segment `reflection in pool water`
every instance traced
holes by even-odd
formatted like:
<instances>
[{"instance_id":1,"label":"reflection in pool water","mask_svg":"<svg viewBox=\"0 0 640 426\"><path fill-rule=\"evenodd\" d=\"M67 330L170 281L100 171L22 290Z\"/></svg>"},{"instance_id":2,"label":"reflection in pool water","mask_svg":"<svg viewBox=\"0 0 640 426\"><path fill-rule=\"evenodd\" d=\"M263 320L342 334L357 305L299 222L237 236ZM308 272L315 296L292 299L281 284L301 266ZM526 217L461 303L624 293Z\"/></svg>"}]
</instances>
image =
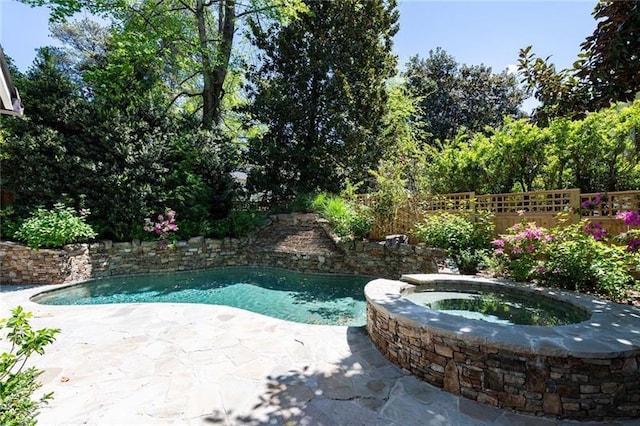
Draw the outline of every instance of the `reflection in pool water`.
<instances>
[{"instance_id":1,"label":"reflection in pool water","mask_svg":"<svg viewBox=\"0 0 640 426\"><path fill-rule=\"evenodd\" d=\"M80 284L43 293L32 298L37 303L53 305L75 305L125 303L155 303L159 302L216 304L235 307L281 319L297 322L316 324L362 326L366 321L366 307L363 289L369 279L355 276L323 275L311 275L276 269L243 267L168 274L115 277L88 281Z\"/></svg>"},{"instance_id":2,"label":"reflection in pool water","mask_svg":"<svg viewBox=\"0 0 640 426\"><path fill-rule=\"evenodd\" d=\"M406 298L417 304L431 309L467 318L503 324L553 326L577 323L584 321L589 318L589 314L570 304L546 298L540 298L516 294L509 292L488 291L476 292L446 291L418 291L404 295Z\"/></svg>"}]
</instances>

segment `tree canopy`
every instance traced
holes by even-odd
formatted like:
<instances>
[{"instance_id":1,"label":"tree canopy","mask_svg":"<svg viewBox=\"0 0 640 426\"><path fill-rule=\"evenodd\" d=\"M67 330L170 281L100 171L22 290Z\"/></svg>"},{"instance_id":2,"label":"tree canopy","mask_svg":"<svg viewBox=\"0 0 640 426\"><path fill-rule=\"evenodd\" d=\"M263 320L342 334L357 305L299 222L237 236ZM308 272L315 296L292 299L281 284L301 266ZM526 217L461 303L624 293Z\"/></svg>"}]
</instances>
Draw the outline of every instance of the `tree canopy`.
<instances>
[{"instance_id":1,"label":"tree canopy","mask_svg":"<svg viewBox=\"0 0 640 426\"><path fill-rule=\"evenodd\" d=\"M430 51L428 58L412 57L406 65L405 75L409 89L419 100L421 114L415 118L422 124L430 140L443 142L447 139L452 139L462 129L471 132L483 132L486 126L496 127L501 125L505 116L518 117L522 115L519 109L526 94L518 87L516 76L504 71L495 75L491 68L483 65L474 65L458 64L455 59L440 48Z\"/></svg>"},{"instance_id":2,"label":"tree canopy","mask_svg":"<svg viewBox=\"0 0 640 426\"><path fill-rule=\"evenodd\" d=\"M617 102L631 102L640 90L640 3L636 1L602 1L597 3L592 14L598 22L595 30L581 45L581 51L572 68L557 71L549 57L543 59L533 54L531 45L520 50L519 69L529 90L542 104L534 112L534 116L542 125L555 117L583 118L587 112L593 112Z\"/></svg>"},{"instance_id":3,"label":"tree canopy","mask_svg":"<svg viewBox=\"0 0 640 426\"><path fill-rule=\"evenodd\" d=\"M533 124L518 110L525 95L514 75L481 65L460 64L442 49L432 50L427 58L413 57L399 75L391 43L399 27L396 0L162 0L20 0L31 5L48 5L52 11L52 32L64 45L41 48L32 67L24 74L11 69L27 110L23 119L0 117L0 185L15 198L12 206L2 212L2 232L10 215L19 220L38 207L50 207L59 202L93 212L88 219L102 237L122 240L144 237L143 219L169 207L177 212L181 236L225 234L219 220L229 216L240 197L231 172L248 170L248 193L267 202L288 201L295 196L317 191L363 190L373 192L378 214L387 215L408 193L465 191L490 192L578 187L591 192L639 187L638 102L599 108L621 98L628 100L638 89L638 2L600 2L595 10L599 28L583 44L583 56L572 70L556 71L552 64L523 48L520 64L525 84L542 102ZM84 8L107 19L103 25L87 19L72 22L66 18ZM244 42L250 54L239 50Z\"/></svg>"},{"instance_id":4,"label":"tree canopy","mask_svg":"<svg viewBox=\"0 0 640 426\"><path fill-rule=\"evenodd\" d=\"M249 182L253 190L266 192L272 199L287 199L298 193L320 190L338 191L348 178L354 182L365 180L386 149L383 120L387 111L387 93L386 80L395 73L395 57L391 54L392 38L397 30L397 14L395 0L345 0L337 2L307 1L310 13L285 25L274 23L263 29L256 21L252 21L252 42L259 48L258 63L250 73L247 91L252 102L249 112L252 119L267 126L264 134L250 139L248 157L251 166Z\"/></svg>"},{"instance_id":5,"label":"tree canopy","mask_svg":"<svg viewBox=\"0 0 640 426\"><path fill-rule=\"evenodd\" d=\"M227 78L232 67L232 55L238 28L243 19L258 15L268 19L288 19L306 11L304 4L299 0L252 0L245 2L234 0L197 0L183 1L179 0L130 2L122 0L20 0L25 3L38 6L47 5L51 10L51 19L55 22L63 22L77 12L84 10L107 17L113 21L113 36L106 54L109 58L101 66L94 69L91 75L95 88L116 95L122 93L127 94L129 101L145 96L149 91L158 90L165 92L171 105L182 99L199 99L194 108L199 111L203 127L210 129L220 124L223 114L223 101L228 88Z\"/></svg>"}]
</instances>

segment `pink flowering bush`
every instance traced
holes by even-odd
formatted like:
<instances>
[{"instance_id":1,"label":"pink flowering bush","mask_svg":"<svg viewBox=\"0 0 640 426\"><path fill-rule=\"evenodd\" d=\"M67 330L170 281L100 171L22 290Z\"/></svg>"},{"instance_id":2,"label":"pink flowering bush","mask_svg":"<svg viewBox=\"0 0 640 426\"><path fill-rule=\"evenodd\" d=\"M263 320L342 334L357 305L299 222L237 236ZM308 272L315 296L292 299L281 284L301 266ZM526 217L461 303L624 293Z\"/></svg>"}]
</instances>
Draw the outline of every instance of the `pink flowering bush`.
<instances>
[{"instance_id":1,"label":"pink flowering bush","mask_svg":"<svg viewBox=\"0 0 640 426\"><path fill-rule=\"evenodd\" d=\"M605 239L607 235L607 231L602 226L599 222L586 222L583 229L584 233L593 237L596 241L600 241Z\"/></svg>"},{"instance_id":2,"label":"pink flowering bush","mask_svg":"<svg viewBox=\"0 0 640 426\"><path fill-rule=\"evenodd\" d=\"M149 218L145 218L144 231L155 234L159 240L162 247L167 247L170 240L173 244L175 240L175 234L179 229L175 222L176 212L166 207L164 214L158 214L156 223Z\"/></svg>"},{"instance_id":3,"label":"pink flowering bush","mask_svg":"<svg viewBox=\"0 0 640 426\"><path fill-rule=\"evenodd\" d=\"M539 227L535 223L524 220L510 229L509 233L493 241L495 257L504 264L510 276L517 281L534 281L540 284L569 289L601 293L615 299L620 299L624 297L628 288L634 284L634 280L630 273L634 260L633 256L622 247L610 244L605 231L599 224L590 224L586 220L573 224L567 224L568 218L561 214L558 218L559 225L550 230Z\"/></svg>"},{"instance_id":4,"label":"pink flowering bush","mask_svg":"<svg viewBox=\"0 0 640 426\"><path fill-rule=\"evenodd\" d=\"M636 211L624 211L626 212L621 212L616 215L616 219L623 220L627 227L627 231L622 233L617 236L617 240L627 245L627 252L640 253L640 229L631 229L632 226L640 226L640 212Z\"/></svg>"},{"instance_id":5,"label":"pink flowering bush","mask_svg":"<svg viewBox=\"0 0 640 426\"><path fill-rule=\"evenodd\" d=\"M547 243L553 240L552 235L544 228L538 226L533 222L527 222L524 220L509 229L509 234L504 235L492 242L494 249L494 254L500 257L501 261L506 264L510 274L516 281L526 281L530 279L532 273L539 265L541 258L545 252Z\"/></svg>"}]
</instances>

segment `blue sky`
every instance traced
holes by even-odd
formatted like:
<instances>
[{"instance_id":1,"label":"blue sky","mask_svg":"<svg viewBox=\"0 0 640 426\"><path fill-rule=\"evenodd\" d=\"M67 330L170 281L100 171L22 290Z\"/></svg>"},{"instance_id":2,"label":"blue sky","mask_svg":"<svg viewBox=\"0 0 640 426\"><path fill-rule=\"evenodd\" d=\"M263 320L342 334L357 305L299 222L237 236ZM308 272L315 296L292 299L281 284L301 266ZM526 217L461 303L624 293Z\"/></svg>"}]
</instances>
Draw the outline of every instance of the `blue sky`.
<instances>
[{"instance_id":1,"label":"blue sky","mask_svg":"<svg viewBox=\"0 0 640 426\"><path fill-rule=\"evenodd\" d=\"M428 56L430 50L441 46L460 63L490 65L496 72L517 63L519 49L528 45L534 45L533 51L540 56L550 56L559 68L569 67L576 58L580 43L595 30L596 23L591 14L596 0L552 1L531 1L509 0L495 1L479 0L461 1L405 0L400 2L400 30L395 39L395 50L401 66L413 55ZM24 71L31 65L37 47L53 44L54 40L48 36L47 10L43 8L31 8L13 0L0 0L0 39L6 54L12 57L20 70Z\"/></svg>"}]
</instances>

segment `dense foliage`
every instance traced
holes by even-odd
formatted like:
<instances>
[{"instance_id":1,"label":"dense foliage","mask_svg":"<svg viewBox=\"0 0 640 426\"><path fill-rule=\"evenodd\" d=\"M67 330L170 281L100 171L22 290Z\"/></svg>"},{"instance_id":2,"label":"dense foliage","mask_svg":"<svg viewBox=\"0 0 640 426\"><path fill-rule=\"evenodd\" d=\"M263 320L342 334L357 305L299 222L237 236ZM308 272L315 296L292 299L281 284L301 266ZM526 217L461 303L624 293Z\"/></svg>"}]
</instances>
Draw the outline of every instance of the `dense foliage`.
<instances>
[{"instance_id":1,"label":"dense foliage","mask_svg":"<svg viewBox=\"0 0 640 426\"><path fill-rule=\"evenodd\" d=\"M577 75L588 82L592 98L591 106L595 109L608 106L611 102L632 101L640 90L640 1L601 1L596 4L592 16L598 21L597 26L592 35L587 38L581 47L585 54L585 61L581 63Z\"/></svg>"},{"instance_id":2,"label":"dense foliage","mask_svg":"<svg viewBox=\"0 0 640 426\"><path fill-rule=\"evenodd\" d=\"M630 104L619 104L592 114L581 120L571 120L563 118L552 119L546 129L525 120L506 120L502 128L494 130L488 135L478 133L472 136L460 135L446 143L443 149L435 154L427 170L427 186L433 193L451 193L469 191L480 193L502 193L516 191L546 190L568 188L580 188L584 192L599 192L636 189L640 186L640 141L637 136L640 125L640 99Z\"/></svg>"},{"instance_id":3,"label":"dense foliage","mask_svg":"<svg viewBox=\"0 0 640 426\"><path fill-rule=\"evenodd\" d=\"M522 115L519 109L526 95L518 85L516 76L505 71L495 75L491 68L483 65L473 65L459 64L441 48L429 52L429 57L424 59L417 56L412 57L406 65L405 75L407 82L407 86L411 93L419 99L420 112L414 119L422 124L426 139L432 144L443 143L445 139L451 139L461 131L476 132L483 132L486 126L498 127L502 124L504 117L518 117Z\"/></svg>"},{"instance_id":4,"label":"dense foliage","mask_svg":"<svg viewBox=\"0 0 640 426\"><path fill-rule=\"evenodd\" d=\"M511 277L518 281L535 281L543 285L601 294L618 301L625 298L626 292L635 284L631 271L640 266L640 258L637 252L617 244L615 239L605 239L602 232L594 231L600 228L595 224L587 226L586 221L567 225L561 216L558 226L550 230L538 226L533 222L528 222L524 216L522 222L510 229L508 233L493 241L495 248L495 266L502 265Z\"/></svg>"},{"instance_id":5,"label":"dense foliage","mask_svg":"<svg viewBox=\"0 0 640 426\"><path fill-rule=\"evenodd\" d=\"M387 149L382 119L387 111L386 81L395 71L395 59L391 53L392 38L396 31L397 14L395 0L346 0L325 2L306 1L310 13L286 25L275 23L263 29L256 21L252 22L253 43L260 49L258 66L250 73L248 91L252 101L250 112L251 118L267 126L264 134L250 139L248 157L250 166L249 185L252 191L264 193L267 198L274 201L291 200L296 194L318 191L340 192L346 179L363 182L368 176L368 170L375 166Z\"/></svg>"},{"instance_id":6,"label":"dense foliage","mask_svg":"<svg viewBox=\"0 0 640 426\"><path fill-rule=\"evenodd\" d=\"M494 231L494 227L490 215L480 212L474 215L466 212L455 213L445 212L439 212L428 216L421 222L416 225L415 233L418 238L430 246L445 249L456 264L461 273L476 273L483 259L489 252Z\"/></svg>"},{"instance_id":7,"label":"dense foliage","mask_svg":"<svg viewBox=\"0 0 640 426\"><path fill-rule=\"evenodd\" d=\"M26 367L26 363L34 353L42 356L45 347L54 341L60 330L47 328L34 331L29 323L30 313L25 311L19 306L12 310L12 317L0 321L0 330L7 329L4 337L9 344L10 350L0 355L0 424L8 426L18 426L35 425L39 409L53 398L53 393L46 393L36 400L32 399L34 393L43 386L36 380L43 372L34 366Z\"/></svg>"},{"instance_id":8,"label":"dense foliage","mask_svg":"<svg viewBox=\"0 0 640 426\"><path fill-rule=\"evenodd\" d=\"M316 211L331 224L335 232L339 237L348 238L354 238L360 240L366 237L371 230L373 225L373 217L369 208L354 200L343 196L338 196L321 193L315 197L312 203L312 208Z\"/></svg>"},{"instance_id":9,"label":"dense foliage","mask_svg":"<svg viewBox=\"0 0 640 426\"><path fill-rule=\"evenodd\" d=\"M640 90L640 3L636 1L598 1L592 14L598 21L595 32L582 43L579 58L571 68L557 71L552 63L533 54L531 45L520 51L519 69L529 90L541 103L534 113L536 120L544 125L551 119L557 117L582 118L586 112L608 107L611 103L632 101Z\"/></svg>"},{"instance_id":10,"label":"dense foliage","mask_svg":"<svg viewBox=\"0 0 640 426\"><path fill-rule=\"evenodd\" d=\"M207 234L211 221L227 216L236 189L231 173L237 163L237 151L226 136L219 131L199 129L196 121L188 117L168 113L154 100L139 101L124 110L109 106L104 98L83 96L84 87L66 74L64 63L56 50L42 49L34 65L25 76L15 73L28 109L27 118L20 120L2 116L0 123L8 134L0 148L1 184L3 190L16 194L13 208L16 216L25 218L37 207L50 208L59 201L77 209L90 208L93 214L88 220L101 237L123 240L143 237L143 219L170 204L181 214L184 235Z\"/></svg>"},{"instance_id":11,"label":"dense foliage","mask_svg":"<svg viewBox=\"0 0 640 426\"><path fill-rule=\"evenodd\" d=\"M69 243L84 242L93 239L96 235L91 226L85 223L85 218L89 211L83 211L77 214L73 208L67 207L60 203L56 203L51 211L40 208L35 211L32 215L23 222L13 236L16 239L25 243L32 248L59 248Z\"/></svg>"},{"instance_id":12,"label":"dense foliage","mask_svg":"<svg viewBox=\"0 0 640 426\"><path fill-rule=\"evenodd\" d=\"M257 16L266 19L289 19L307 10L299 0L251 0L247 2L232 0L193 1L189 2L171 0L158 2L146 0L135 2L123 0L20 0L26 4L51 7L51 21L57 22L64 21L78 12L85 10L113 20L108 48L97 62L99 66L89 69L86 76L93 82L93 88L98 94L107 95L119 104L155 96L162 96L169 106L198 99L186 107L199 113L199 121L204 128L211 129L220 125L223 118L225 96L229 88L229 76L233 74L234 62L233 51L237 43L236 36L240 23L249 16Z\"/></svg>"}]
</instances>

